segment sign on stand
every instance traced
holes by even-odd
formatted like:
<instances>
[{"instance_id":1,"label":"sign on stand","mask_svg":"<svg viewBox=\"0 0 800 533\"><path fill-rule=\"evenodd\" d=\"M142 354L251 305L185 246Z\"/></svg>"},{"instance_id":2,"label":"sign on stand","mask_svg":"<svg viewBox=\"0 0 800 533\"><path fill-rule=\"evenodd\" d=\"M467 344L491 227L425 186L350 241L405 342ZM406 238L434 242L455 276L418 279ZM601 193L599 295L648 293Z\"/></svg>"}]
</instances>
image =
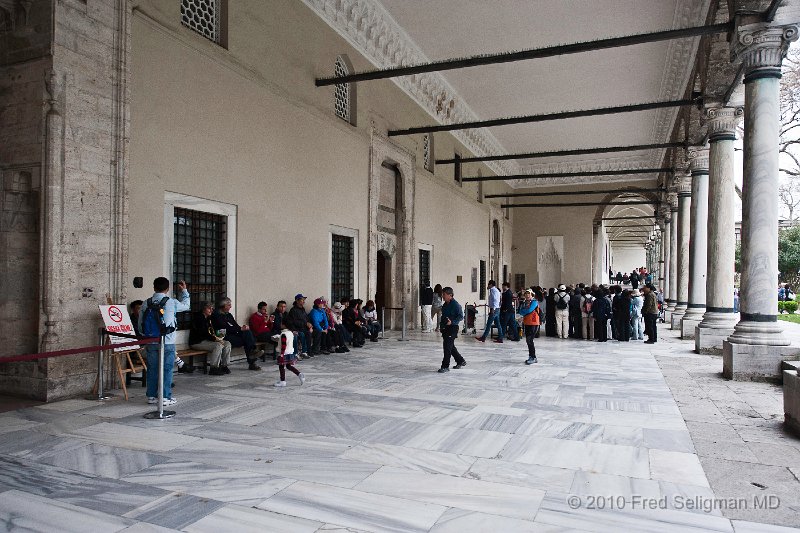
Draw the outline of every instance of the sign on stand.
<instances>
[{"instance_id":1,"label":"sign on stand","mask_svg":"<svg viewBox=\"0 0 800 533\"><path fill-rule=\"evenodd\" d=\"M112 332L116 332L131 335L135 333L127 308L123 305L100 305L99 307L107 331ZM131 342L131 338L118 337L110 334L111 345ZM140 348L140 346L135 345L118 348L114 348L114 352L135 350Z\"/></svg>"}]
</instances>

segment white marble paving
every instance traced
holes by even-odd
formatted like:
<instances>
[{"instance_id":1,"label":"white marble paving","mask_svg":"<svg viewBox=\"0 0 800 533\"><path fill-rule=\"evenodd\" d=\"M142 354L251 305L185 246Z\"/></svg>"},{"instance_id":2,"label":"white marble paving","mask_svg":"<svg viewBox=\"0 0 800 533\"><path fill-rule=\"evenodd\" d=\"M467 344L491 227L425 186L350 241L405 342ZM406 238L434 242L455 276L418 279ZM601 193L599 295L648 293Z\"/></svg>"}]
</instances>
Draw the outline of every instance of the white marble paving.
<instances>
[{"instance_id":1,"label":"white marble paving","mask_svg":"<svg viewBox=\"0 0 800 533\"><path fill-rule=\"evenodd\" d=\"M323 525L321 522L299 518L284 514L258 509L248 508L232 505L228 505L217 510L183 529L186 533L217 533L225 531L234 531L238 533L312 533L318 530Z\"/></svg>"},{"instance_id":2,"label":"white marble paving","mask_svg":"<svg viewBox=\"0 0 800 533\"><path fill-rule=\"evenodd\" d=\"M430 531L432 533L481 533L489 531L500 531L520 533L540 533L548 530L534 522L455 508L451 508L443 515ZM556 531L557 527L551 530Z\"/></svg>"},{"instance_id":3,"label":"white marble paving","mask_svg":"<svg viewBox=\"0 0 800 533\"><path fill-rule=\"evenodd\" d=\"M352 448L341 454L340 457L373 464L391 466L429 473L435 473L459 476L465 474L476 461L475 457L449 453L429 451L421 452L417 450L405 447L380 444L364 444Z\"/></svg>"},{"instance_id":4,"label":"white marble paving","mask_svg":"<svg viewBox=\"0 0 800 533\"><path fill-rule=\"evenodd\" d=\"M390 532L428 532L447 508L443 506L354 490L336 488L325 485L302 482L298 482L259 505L259 508L306 518L312 520L327 522L369 531Z\"/></svg>"},{"instance_id":5,"label":"white marble paving","mask_svg":"<svg viewBox=\"0 0 800 533\"><path fill-rule=\"evenodd\" d=\"M689 453L675 452L653 449L649 450L652 478L677 483L688 484L708 487L709 483L703 470L697 455Z\"/></svg>"},{"instance_id":6,"label":"white marble paving","mask_svg":"<svg viewBox=\"0 0 800 533\"><path fill-rule=\"evenodd\" d=\"M150 429L128 426L116 423L108 423L104 422L75 430L72 435L94 443L123 447L138 450L158 452L163 452L182 447L199 439L196 437L188 437L183 435Z\"/></svg>"},{"instance_id":7,"label":"white marble paving","mask_svg":"<svg viewBox=\"0 0 800 533\"><path fill-rule=\"evenodd\" d=\"M34 532L95 533L100 531L107 532L118 532L133 524L132 520L88 509L15 490L0 493L0 531L17 532L29 531Z\"/></svg>"}]
</instances>

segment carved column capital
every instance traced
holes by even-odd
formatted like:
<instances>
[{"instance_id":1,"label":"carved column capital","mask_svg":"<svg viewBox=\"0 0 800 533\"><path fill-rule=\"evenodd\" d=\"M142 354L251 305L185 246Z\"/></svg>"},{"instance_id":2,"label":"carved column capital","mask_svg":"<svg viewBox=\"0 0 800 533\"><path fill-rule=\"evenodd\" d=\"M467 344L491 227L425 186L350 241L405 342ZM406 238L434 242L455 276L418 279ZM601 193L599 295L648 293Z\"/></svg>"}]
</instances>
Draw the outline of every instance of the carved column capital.
<instances>
[{"instance_id":1,"label":"carved column capital","mask_svg":"<svg viewBox=\"0 0 800 533\"><path fill-rule=\"evenodd\" d=\"M786 55L790 43L798 39L798 26L794 25L779 26L761 23L738 26L735 30L731 45L731 61L742 60L744 67L744 82L765 77L773 77L780 78L782 61Z\"/></svg>"},{"instance_id":2,"label":"carved column capital","mask_svg":"<svg viewBox=\"0 0 800 533\"><path fill-rule=\"evenodd\" d=\"M668 194L667 200L669 204L669 208L672 213L676 213L678 209L678 196L677 189L673 187Z\"/></svg>"},{"instance_id":3,"label":"carved column capital","mask_svg":"<svg viewBox=\"0 0 800 533\"><path fill-rule=\"evenodd\" d=\"M708 174L709 170L709 150L706 146L702 148L689 148L688 153L689 167L692 175L701 174Z\"/></svg>"},{"instance_id":4,"label":"carved column capital","mask_svg":"<svg viewBox=\"0 0 800 533\"><path fill-rule=\"evenodd\" d=\"M676 174L674 178L674 185L676 193L678 197L686 197L691 196L691 175L688 170Z\"/></svg>"},{"instance_id":5,"label":"carved column capital","mask_svg":"<svg viewBox=\"0 0 800 533\"><path fill-rule=\"evenodd\" d=\"M705 123L708 129L708 134L709 142L714 142L722 140L735 140L737 127L743 118L744 112L744 107L727 107L718 105L705 107L704 114Z\"/></svg>"}]
</instances>

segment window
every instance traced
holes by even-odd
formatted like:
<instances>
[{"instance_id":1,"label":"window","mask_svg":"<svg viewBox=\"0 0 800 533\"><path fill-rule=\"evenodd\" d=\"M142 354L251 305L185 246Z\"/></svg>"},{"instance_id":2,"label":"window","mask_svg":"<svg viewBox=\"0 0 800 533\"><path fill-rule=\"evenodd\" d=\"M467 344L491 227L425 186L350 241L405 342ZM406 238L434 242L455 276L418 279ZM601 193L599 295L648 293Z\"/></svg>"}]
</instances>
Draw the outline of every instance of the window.
<instances>
[{"instance_id":1,"label":"window","mask_svg":"<svg viewBox=\"0 0 800 533\"><path fill-rule=\"evenodd\" d=\"M508 282L508 265L506 265L504 264L502 268L502 281L504 282Z\"/></svg>"},{"instance_id":2,"label":"window","mask_svg":"<svg viewBox=\"0 0 800 533\"><path fill-rule=\"evenodd\" d=\"M354 126L356 125L356 88L354 84L350 83L344 84L336 84L334 87L334 107L335 115ZM334 65L334 75L338 77L350 74L353 70L347 55L338 55Z\"/></svg>"},{"instance_id":3,"label":"window","mask_svg":"<svg viewBox=\"0 0 800 533\"><path fill-rule=\"evenodd\" d=\"M183 279L191 286L192 297L191 301L192 311L199 311L201 302L206 301L215 302L226 295L227 291L226 271L227 217L183 208L175 207L173 221L174 232L173 251L173 280ZM178 313L178 329L189 329L191 321L191 312Z\"/></svg>"},{"instance_id":4,"label":"window","mask_svg":"<svg viewBox=\"0 0 800 533\"><path fill-rule=\"evenodd\" d=\"M434 142L432 133L424 134L423 141L423 161L425 169L432 173L434 172L434 164L435 160L434 151Z\"/></svg>"},{"instance_id":5,"label":"window","mask_svg":"<svg viewBox=\"0 0 800 533\"><path fill-rule=\"evenodd\" d=\"M454 157L455 162L454 165L454 180L459 186L462 186L462 170L461 155L455 152Z\"/></svg>"},{"instance_id":6,"label":"window","mask_svg":"<svg viewBox=\"0 0 800 533\"><path fill-rule=\"evenodd\" d=\"M209 40L222 46L226 46L227 6L227 0L181 0L181 23Z\"/></svg>"},{"instance_id":7,"label":"window","mask_svg":"<svg viewBox=\"0 0 800 533\"><path fill-rule=\"evenodd\" d=\"M487 284L486 273L486 261L481 259L480 264L480 278L479 295L479 299L482 300L486 299L486 288Z\"/></svg>"},{"instance_id":8,"label":"window","mask_svg":"<svg viewBox=\"0 0 800 533\"><path fill-rule=\"evenodd\" d=\"M377 218L378 216L377 225L379 230L386 233L396 234L401 222L401 215L402 183L399 171L396 167L384 161L381 168Z\"/></svg>"},{"instance_id":9,"label":"window","mask_svg":"<svg viewBox=\"0 0 800 533\"><path fill-rule=\"evenodd\" d=\"M419 284L420 288L427 287L430 283L430 250L419 249Z\"/></svg>"},{"instance_id":10,"label":"window","mask_svg":"<svg viewBox=\"0 0 800 533\"><path fill-rule=\"evenodd\" d=\"M344 297L352 298L354 295L354 237L336 234L332 234L331 277L331 302L339 301Z\"/></svg>"},{"instance_id":11,"label":"window","mask_svg":"<svg viewBox=\"0 0 800 533\"><path fill-rule=\"evenodd\" d=\"M515 274L515 290L518 291L522 290L526 288L525 285L526 283L525 274Z\"/></svg>"}]
</instances>

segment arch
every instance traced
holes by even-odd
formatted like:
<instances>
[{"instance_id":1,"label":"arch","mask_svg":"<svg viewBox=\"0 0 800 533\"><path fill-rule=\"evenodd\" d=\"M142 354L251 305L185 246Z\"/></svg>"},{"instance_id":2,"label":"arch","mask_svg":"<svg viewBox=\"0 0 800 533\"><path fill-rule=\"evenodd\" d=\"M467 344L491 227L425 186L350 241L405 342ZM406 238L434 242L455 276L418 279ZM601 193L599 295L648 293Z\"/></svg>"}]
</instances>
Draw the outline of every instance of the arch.
<instances>
[{"instance_id":1,"label":"arch","mask_svg":"<svg viewBox=\"0 0 800 533\"><path fill-rule=\"evenodd\" d=\"M356 104L357 100L357 91L356 84L351 83L345 84L336 84L334 87L334 108L335 114L353 126L356 126L357 110ZM334 65L334 72L335 76L343 76L355 72L347 54L341 54L336 57Z\"/></svg>"}]
</instances>

